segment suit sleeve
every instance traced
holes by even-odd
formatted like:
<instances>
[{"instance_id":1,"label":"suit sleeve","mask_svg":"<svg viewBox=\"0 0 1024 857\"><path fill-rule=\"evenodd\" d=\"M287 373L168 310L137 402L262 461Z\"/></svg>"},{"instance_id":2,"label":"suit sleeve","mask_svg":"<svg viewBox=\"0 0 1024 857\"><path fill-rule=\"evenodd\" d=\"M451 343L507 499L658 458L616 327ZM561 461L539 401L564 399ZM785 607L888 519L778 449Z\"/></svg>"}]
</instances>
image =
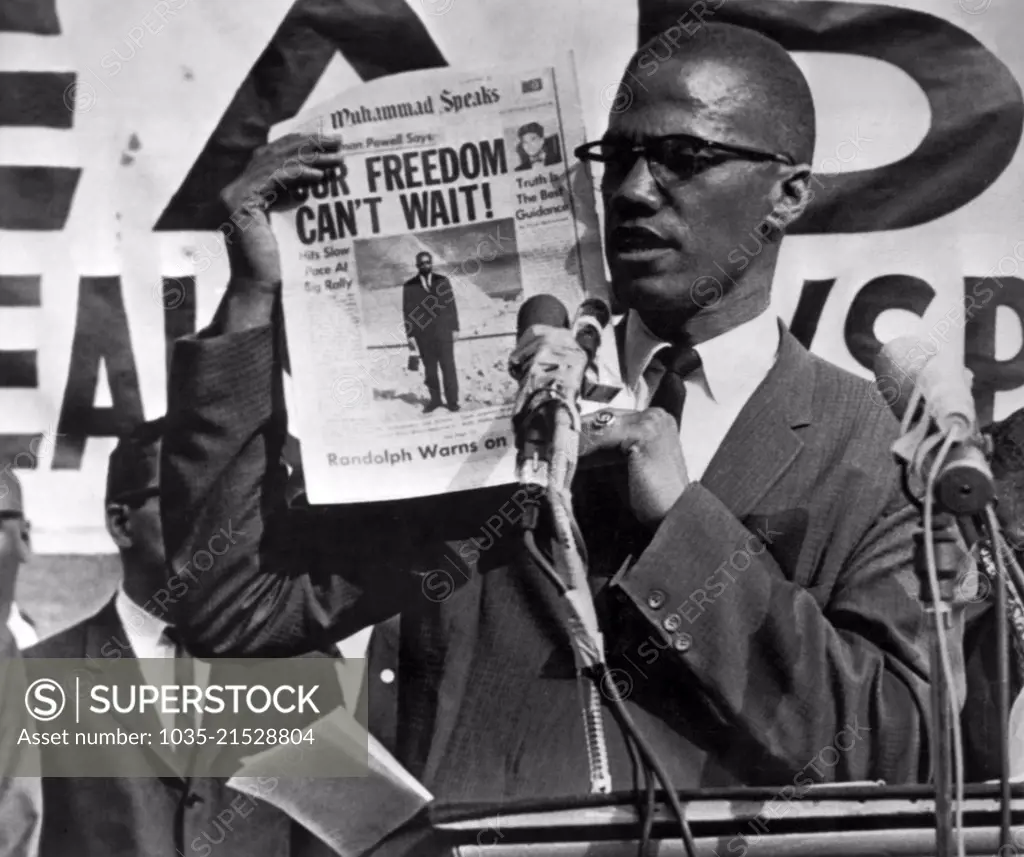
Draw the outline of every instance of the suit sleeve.
<instances>
[{"instance_id":1,"label":"suit sleeve","mask_svg":"<svg viewBox=\"0 0 1024 857\"><path fill-rule=\"evenodd\" d=\"M883 482L859 471L831 517L863 515L869 523L840 560L826 599L814 592L820 581L810 580L807 587L787 578L771 554L772 531L753 533L708 489L697 483L689 485L635 565L615 582L639 615L643 632L663 642L670 679L678 682L678 692L696 697L711 725L709 734L725 764L765 784L882 779L890 783L921 782L929 778L929 662L931 626L919 600L919 587L913 567L913 535L918 513L903 498L896 473ZM963 697L962 628L959 613L947 640L960 701Z\"/></svg>"},{"instance_id":2,"label":"suit sleeve","mask_svg":"<svg viewBox=\"0 0 1024 857\"><path fill-rule=\"evenodd\" d=\"M400 611L406 603L422 598L416 558L407 560L393 548L404 543L411 552L421 548L416 537L403 530L402 523L358 506L347 507L344 518L294 512L285 503L286 474L280 456L286 434L279 362L270 325L241 333L186 337L175 344L170 375L166 432L161 455L161 503L166 553L177 583L169 606L196 656L290 656L318 649Z\"/></svg>"},{"instance_id":3,"label":"suit sleeve","mask_svg":"<svg viewBox=\"0 0 1024 857\"><path fill-rule=\"evenodd\" d=\"M18 743L20 733L24 728L33 733L34 728L21 703L26 691L26 680L23 661L12 636L4 625L0 630L0 699L4 712L0 720L0 857L35 857L38 853L42 814L41 766L38 747Z\"/></svg>"},{"instance_id":4,"label":"suit sleeve","mask_svg":"<svg viewBox=\"0 0 1024 857\"><path fill-rule=\"evenodd\" d=\"M965 640L964 645L967 688L965 704L961 717L961 724L964 746L965 779L970 783L999 778L1001 752L998 740L998 668L997 613L994 591L989 590L987 600L981 600L970 609L971 616L965 620ZM1022 664L1012 636L1016 633L1010 624L1010 694L1011 706L1016 705L1024 688L1022 681ZM1011 756L1021 752L1020 741L1012 742L1017 734L1024 740L1024 733L1016 733L1011 729ZM977 594L983 598L987 590L983 589ZM1014 769L1023 765L1011 763Z\"/></svg>"}]
</instances>

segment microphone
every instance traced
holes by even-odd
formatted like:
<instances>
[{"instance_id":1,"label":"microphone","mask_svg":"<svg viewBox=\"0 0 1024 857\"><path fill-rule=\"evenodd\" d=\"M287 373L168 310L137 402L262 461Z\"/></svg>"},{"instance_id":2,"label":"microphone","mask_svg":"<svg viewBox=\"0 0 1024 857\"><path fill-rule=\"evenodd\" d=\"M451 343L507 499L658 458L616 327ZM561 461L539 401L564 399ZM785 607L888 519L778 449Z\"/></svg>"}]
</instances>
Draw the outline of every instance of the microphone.
<instances>
[{"instance_id":1,"label":"microphone","mask_svg":"<svg viewBox=\"0 0 1024 857\"><path fill-rule=\"evenodd\" d=\"M962 366L929 353L923 341L913 336L901 336L884 345L876 358L874 368L879 387L898 419L902 420L914 389L920 390L927 409L941 432L953 432L957 441L962 441L978 433L976 415L971 387L974 373ZM894 391L890 382L897 384Z\"/></svg>"},{"instance_id":2,"label":"microphone","mask_svg":"<svg viewBox=\"0 0 1024 857\"><path fill-rule=\"evenodd\" d=\"M901 437L892 450L909 465L911 475L923 483L932 469L940 446L934 431L952 436L954 443L935 481L935 500L941 507L959 517L982 513L995 494L993 477L985 455L985 444L978 429L971 387L972 373L963 366L935 356L918 337L905 336L895 339L883 346L874 363L876 386L898 419L902 420L915 397L918 405L912 417L922 429Z\"/></svg>"},{"instance_id":3,"label":"microphone","mask_svg":"<svg viewBox=\"0 0 1024 857\"><path fill-rule=\"evenodd\" d=\"M518 483L528 486L548 487L551 464L555 454L555 434L564 417L565 408L576 406L570 399L570 391L564 389L565 385L559 385L557 376L553 383L534 391L513 417L517 453L516 468ZM569 314L561 301L551 295L538 294L525 301L517 314L517 340L521 340L528 329L535 325L545 325L564 329L569 327ZM517 378L522 382L528 374Z\"/></svg>"},{"instance_id":4,"label":"microphone","mask_svg":"<svg viewBox=\"0 0 1024 857\"><path fill-rule=\"evenodd\" d=\"M580 305L575 316L573 325L576 341L589 357L584 373L581 389L581 397L588 401L606 404L612 401L620 391L619 387L601 383L596 360L596 356L601 346L604 331L611 319L611 312L606 302L598 298L589 298Z\"/></svg>"},{"instance_id":5,"label":"microphone","mask_svg":"<svg viewBox=\"0 0 1024 857\"><path fill-rule=\"evenodd\" d=\"M565 367L573 371L564 371L558 366L548 368L550 377L544 387L535 390L512 419L516 434L518 478L521 484L547 486L549 476L566 477L560 470L552 471L549 466L560 450L564 461L573 458L565 445L577 442L570 434L579 396L594 401L609 402L618 392L618 388L599 384L595 357L600 348L604 329L611 319L611 312L606 302L598 298L588 298L582 302L575 315L572 326L576 342L588 357L581 377L576 377L577 366ZM569 329L569 315L561 301L551 295L541 294L530 298L521 307L517 317L517 339L521 338L531 326L538 324Z\"/></svg>"},{"instance_id":6,"label":"microphone","mask_svg":"<svg viewBox=\"0 0 1024 857\"><path fill-rule=\"evenodd\" d=\"M582 302L576 313L573 323L573 328L576 340L580 347L588 354L588 367L592 367L602 341L603 330L611 320L611 312L606 302L598 298L589 298Z\"/></svg>"},{"instance_id":7,"label":"microphone","mask_svg":"<svg viewBox=\"0 0 1024 857\"><path fill-rule=\"evenodd\" d=\"M517 315L517 340L522 338L527 329L534 325L544 325L562 328L569 328L569 317L568 312L560 300L551 295L539 294L533 296L523 303Z\"/></svg>"}]
</instances>

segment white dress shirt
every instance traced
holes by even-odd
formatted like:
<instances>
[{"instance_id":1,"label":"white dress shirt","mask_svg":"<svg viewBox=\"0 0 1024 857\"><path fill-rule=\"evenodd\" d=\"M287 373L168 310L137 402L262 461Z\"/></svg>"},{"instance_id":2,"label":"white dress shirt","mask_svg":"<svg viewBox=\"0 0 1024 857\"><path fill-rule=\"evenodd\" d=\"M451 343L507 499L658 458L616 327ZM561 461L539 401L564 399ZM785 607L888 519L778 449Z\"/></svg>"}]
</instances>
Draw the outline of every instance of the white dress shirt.
<instances>
[{"instance_id":1,"label":"white dress shirt","mask_svg":"<svg viewBox=\"0 0 1024 857\"><path fill-rule=\"evenodd\" d=\"M681 418L680 437L689 479L699 481L740 412L774 365L780 342L780 334L777 318L772 312L766 311L753 319L694 348L701 359L701 368L685 379L686 398ZM625 389L611 404L642 409L648 407L659 378L643 378L654 356L670 345L653 335L634 310L627 317L623 361Z\"/></svg>"},{"instance_id":2,"label":"white dress shirt","mask_svg":"<svg viewBox=\"0 0 1024 857\"><path fill-rule=\"evenodd\" d=\"M364 677L369 664L367 659L369 641L374 626L370 626L336 643L336 648L345 660L341 673L341 687L346 709L354 712L358 703ZM390 673L388 669L383 673Z\"/></svg>"},{"instance_id":3,"label":"white dress shirt","mask_svg":"<svg viewBox=\"0 0 1024 857\"><path fill-rule=\"evenodd\" d=\"M175 645L163 634L169 623L147 611L132 601L122 586L115 596L115 608L135 657L139 659L175 659ZM156 669L154 664L143 661L139 666L147 683L158 685L174 683L173 663L166 670ZM209 674L209 663L193 659L195 683L203 688L207 685ZM167 730L175 727L175 715L171 713L161 713L160 717ZM196 717L196 726L200 726L201 718L201 712Z\"/></svg>"},{"instance_id":4,"label":"white dress shirt","mask_svg":"<svg viewBox=\"0 0 1024 857\"><path fill-rule=\"evenodd\" d=\"M16 604L12 602L7 622L7 626L14 638L19 650L23 650L39 642L39 637L36 630L26 619Z\"/></svg>"}]
</instances>

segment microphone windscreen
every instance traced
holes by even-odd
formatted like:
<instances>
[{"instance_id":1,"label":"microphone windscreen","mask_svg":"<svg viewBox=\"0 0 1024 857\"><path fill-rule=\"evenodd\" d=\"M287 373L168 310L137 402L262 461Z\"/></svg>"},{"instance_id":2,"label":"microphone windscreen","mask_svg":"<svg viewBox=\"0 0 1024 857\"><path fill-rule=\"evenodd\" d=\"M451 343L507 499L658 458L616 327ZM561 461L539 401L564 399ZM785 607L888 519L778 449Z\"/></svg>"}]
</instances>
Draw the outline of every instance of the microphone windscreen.
<instances>
[{"instance_id":1,"label":"microphone windscreen","mask_svg":"<svg viewBox=\"0 0 1024 857\"><path fill-rule=\"evenodd\" d=\"M521 306L517 316L517 339L520 339L528 328L534 325L544 325L561 328L569 328L569 314L563 303L558 299L548 294L539 294L530 298Z\"/></svg>"},{"instance_id":2,"label":"microphone windscreen","mask_svg":"<svg viewBox=\"0 0 1024 857\"><path fill-rule=\"evenodd\" d=\"M915 336L903 336L894 339L883 345L875 359L873 369L877 386L884 400L893 411L898 419L902 419L919 374L924 365L932 356L924 346L923 342Z\"/></svg>"},{"instance_id":3,"label":"microphone windscreen","mask_svg":"<svg viewBox=\"0 0 1024 857\"><path fill-rule=\"evenodd\" d=\"M607 304L603 300L596 298L589 298L582 303L576 313L573 323L573 329L577 343L586 351L589 361L593 362L601 344L603 330L610 320L611 314Z\"/></svg>"},{"instance_id":4,"label":"microphone windscreen","mask_svg":"<svg viewBox=\"0 0 1024 857\"><path fill-rule=\"evenodd\" d=\"M915 336L904 336L895 339L883 346L875 361L874 369L878 388L898 418L902 419L914 389L920 389L929 412L941 431L957 431L960 438L975 429L976 415L971 387L973 374L961 364Z\"/></svg>"}]
</instances>

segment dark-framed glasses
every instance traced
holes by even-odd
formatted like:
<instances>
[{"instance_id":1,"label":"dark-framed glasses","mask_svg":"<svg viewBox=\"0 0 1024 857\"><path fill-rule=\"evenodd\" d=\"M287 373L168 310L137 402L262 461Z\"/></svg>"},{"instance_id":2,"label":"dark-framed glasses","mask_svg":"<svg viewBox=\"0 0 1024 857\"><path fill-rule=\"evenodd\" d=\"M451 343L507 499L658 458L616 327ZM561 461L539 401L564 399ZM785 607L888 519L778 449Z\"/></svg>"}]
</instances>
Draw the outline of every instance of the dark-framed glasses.
<instances>
[{"instance_id":1,"label":"dark-framed glasses","mask_svg":"<svg viewBox=\"0 0 1024 857\"><path fill-rule=\"evenodd\" d=\"M0 510L0 523L7 521L24 521L25 517L23 512L15 510Z\"/></svg>"},{"instance_id":2,"label":"dark-framed glasses","mask_svg":"<svg viewBox=\"0 0 1024 857\"><path fill-rule=\"evenodd\" d=\"M574 155L582 161L603 163L606 179L621 179L627 175L639 157L644 157L655 180L662 185L689 180L704 169L727 160L744 160L758 162L776 162L791 166L795 164L793 158L788 155L722 143L687 134L676 134L648 138L640 142L615 138L608 138L583 144L575 149Z\"/></svg>"}]
</instances>

